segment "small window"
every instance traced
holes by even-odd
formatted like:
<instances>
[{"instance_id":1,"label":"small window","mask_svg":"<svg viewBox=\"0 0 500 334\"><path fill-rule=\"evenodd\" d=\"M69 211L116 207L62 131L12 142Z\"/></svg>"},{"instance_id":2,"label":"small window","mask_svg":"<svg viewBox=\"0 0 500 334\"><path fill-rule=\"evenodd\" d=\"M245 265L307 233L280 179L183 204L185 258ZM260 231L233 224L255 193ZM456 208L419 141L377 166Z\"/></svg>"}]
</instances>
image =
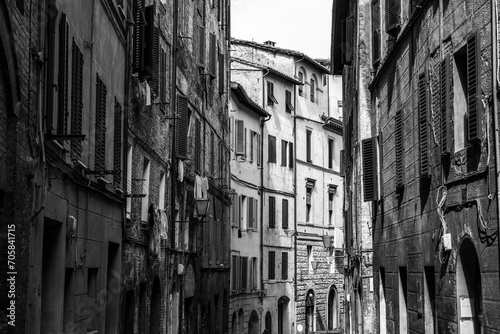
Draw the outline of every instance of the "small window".
<instances>
[{"instance_id":1,"label":"small window","mask_svg":"<svg viewBox=\"0 0 500 334\"><path fill-rule=\"evenodd\" d=\"M305 93L303 89L303 88L305 77L303 72L299 71L298 75L299 77L299 81L303 84L299 85L298 86L298 90L299 96L305 97Z\"/></svg>"},{"instance_id":2,"label":"small window","mask_svg":"<svg viewBox=\"0 0 500 334\"><path fill-rule=\"evenodd\" d=\"M295 110L292 104L292 98L291 91L287 90L285 92L286 108L286 112L290 113Z\"/></svg>"},{"instance_id":3,"label":"small window","mask_svg":"<svg viewBox=\"0 0 500 334\"><path fill-rule=\"evenodd\" d=\"M275 219L276 212L275 201L275 197L271 196L269 198L269 228L275 228L276 224Z\"/></svg>"},{"instance_id":4,"label":"small window","mask_svg":"<svg viewBox=\"0 0 500 334\"><path fill-rule=\"evenodd\" d=\"M282 280L287 280L288 278L288 252L282 252Z\"/></svg>"},{"instance_id":5,"label":"small window","mask_svg":"<svg viewBox=\"0 0 500 334\"><path fill-rule=\"evenodd\" d=\"M334 139L330 138L328 140L328 168L331 169L333 168L334 158Z\"/></svg>"},{"instance_id":6,"label":"small window","mask_svg":"<svg viewBox=\"0 0 500 334\"><path fill-rule=\"evenodd\" d=\"M275 252L273 251L269 251L268 256L268 279L275 279Z\"/></svg>"},{"instance_id":7,"label":"small window","mask_svg":"<svg viewBox=\"0 0 500 334\"><path fill-rule=\"evenodd\" d=\"M315 103L315 98L316 82L314 78L311 78L310 81L310 98L311 102Z\"/></svg>"},{"instance_id":8,"label":"small window","mask_svg":"<svg viewBox=\"0 0 500 334\"><path fill-rule=\"evenodd\" d=\"M268 138L268 162L275 163L276 163L276 137L269 135Z\"/></svg>"},{"instance_id":9,"label":"small window","mask_svg":"<svg viewBox=\"0 0 500 334\"><path fill-rule=\"evenodd\" d=\"M306 131L306 160L308 163L312 163L311 153L312 135L312 131L308 129Z\"/></svg>"},{"instance_id":10,"label":"small window","mask_svg":"<svg viewBox=\"0 0 500 334\"><path fill-rule=\"evenodd\" d=\"M281 166L287 166L287 156L288 146L288 142L284 140L282 140L281 153Z\"/></svg>"},{"instance_id":11,"label":"small window","mask_svg":"<svg viewBox=\"0 0 500 334\"><path fill-rule=\"evenodd\" d=\"M329 225L333 225L333 215L334 197L334 193L328 193L328 209L329 221Z\"/></svg>"},{"instance_id":12,"label":"small window","mask_svg":"<svg viewBox=\"0 0 500 334\"><path fill-rule=\"evenodd\" d=\"M268 81L267 84L267 103L269 106L273 106L274 104L278 104L278 102L274 94L274 85L272 82Z\"/></svg>"},{"instance_id":13,"label":"small window","mask_svg":"<svg viewBox=\"0 0 500 334\"><path fill-rule=\"evenodd\" d=\"M289 221L288 214L288 201L287 199L283 199L282 202L282 227L283 229L287 229L289 228L288 219Z\"/></svg>"}]
</instances>

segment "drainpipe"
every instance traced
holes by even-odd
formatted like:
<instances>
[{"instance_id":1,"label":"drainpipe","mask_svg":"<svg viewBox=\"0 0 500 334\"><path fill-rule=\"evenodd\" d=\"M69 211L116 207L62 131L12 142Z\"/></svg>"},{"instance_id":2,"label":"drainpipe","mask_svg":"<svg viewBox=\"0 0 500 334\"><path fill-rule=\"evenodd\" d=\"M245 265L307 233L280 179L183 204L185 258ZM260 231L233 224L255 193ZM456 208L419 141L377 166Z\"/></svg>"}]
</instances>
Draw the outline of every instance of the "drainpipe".
<instances>
[{"instance_id":1,"label":"drainpipe","mask_svg":"<svg viewBox=\"0 0 500 334\"><path fill-rule=\"evenodd\" d=\"M500 150L499 143L500 137L499 132L498 107L497 95L498 85L498 52L497 48L498 26L497 0L491 2L491 27L492 55L492 92L493 112L494 132L495 154L495 168L497 211L497 220L498 228L500 229L500 178ZM500 253L500 247L499 249L499 255Z\"/></svg>"}]
</instances>

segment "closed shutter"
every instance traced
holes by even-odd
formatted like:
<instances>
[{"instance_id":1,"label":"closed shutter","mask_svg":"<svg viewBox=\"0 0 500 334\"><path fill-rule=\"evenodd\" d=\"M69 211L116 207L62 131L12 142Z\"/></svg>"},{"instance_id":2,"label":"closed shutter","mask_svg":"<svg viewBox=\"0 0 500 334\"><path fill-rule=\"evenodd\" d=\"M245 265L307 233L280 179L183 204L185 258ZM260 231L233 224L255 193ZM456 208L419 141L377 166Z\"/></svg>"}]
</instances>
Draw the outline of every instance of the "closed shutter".
<instances>
[{"instance_id":1,"label":"closed shutter","mask_svg":"<svg viewBox=\"0 0 500 334\"><path fill-rule=\"evenodd\" d=\"M225 66L224 55L221 53L220 52L218 57L219 69L219 94L223 94L225 91Z\"/></svg>"},{"instance_id":2,"label":"closed shutter","mask_svg":"<svg viewBox=\"0 0 500 334\"><path fill-rule=\"evenodd\" d=\"M82 134L83 123L83 68L84 62L83 55L80 50L75 41L73 39L72 52L72 74L71 97L71 108L72 112L71 121L71 132L73 135ZM71 143L71 154L74 159L80 159L82 151L82 142L74 139Z\"/></svg>"},{"instance_id":3,"label":"closed shutter","mask_svg":"<svg viewBox=\"0 0 500 334\"><path fill-rule=\"evenodd\" d=\"M102 171L106 170L106 165L105 161L106 157L106 103L107 89L105 85L97 74L96 83L96 109L95 132L95 144L94 142L95 150L95 170Z\"/></svg>"},{"instance_id":4,"label":"closed shutter","mask_svg":"<svg viewBox=\"0 0 500 334\"><path fill-rule=\"evenodd\" d=\"M255 132L251 130L250 131L250 162L253 162L254 158L254 140Z\"/></svg>"},{"instance_id":5,"label":"closed shutter","mask_svg":"<svg viewBox=\"0 0 500 334\"><path fill-rule=\"evenodd\" d=\"M215 77L217 72L216 72L217 52L216 38L215 34L210 34L210 59L209 68L210 74L214 77Z\"/></svg>"},{"instance_id":6,"label":"closed shutter","mask_svg":"<svg viewBox=\"0 0 500 334\"><path fill-rule=\"evenodd\" d=\"M288 229L288 201L287 199L283 199L282 202L282 228L284 229Z\"/></svg>"},{"instance_id":7,"label":"closed shutter","mask_svg":"<svg viewBox=\"0 0 500 334\"><path fill-rule=\"evenodd\" d=\"M146 26L145 25L144 41L145 45L144 54L144 64L143 64L145 72L150 75L149 84L152 92L156 97L159 94L158 87L159 80L158 75L159 71L158 67L160 62L159 57L159 29L154 26L154 20L156 11L155 9L155 5L152 5L145 8Z\"/></svg>"},{"instance_id":8,"label":"closed shutter","mask_svg":"<svg viewBox=\"0 0 500 334\"><path fill-rule=\"evenodd\" d=\"M268 162L276 163L276 138L273 136L269 136L268 139Z\"/></svg>"},{"instance_id":9,"label":"closed shutter","mask_svg":"<svg viewBox=\"0 0 500 334\"><path fill-rule=\"evenodd\" d=\"M202 136L201 129L201 123L199 119L195 117L195 167L196 171L201 172L201 163L202 159L201 146L201 134Z\"/></svg>"},{"instance_id":10,"label":"closed shutter","mask_svg":"<svg viewBox=\"0 0 500 334\"><path fill-rule=\"evenodd\" d=\"M376 143L375 138L369 138L362 141L363 172L364 194L364 201L370 201L377 200L378 196L377 171L377 166Z\"/></svg>"},{"instance_id":11,"label":"closed shutter","mask_svg":"<svg viewBox=\"0 0 500 334\"><path fill-rule=\"evenodd\" d=\"M254 207L253 209L254 204L254 200L251 196L247 201L248 205L248 211L247 209L248 217L248 227L249 229L253 229L254 227L254 215L253 217L254 211Z\"/></svg>"},{"instance_id":12,"label":"closed shutter","mask_svg":"<svg viewBox=\"0 0 500 334\"><path fill-rule=\"evenodd\" d=\"M271 228L275 228L275 197L270 196L269 199L269 227Z\"/></svg>"},{"instance_id":13,"label":"closed shutter","mask_svg":"<svg viewBox=\"0 0 500 334\"><path fill-rule=\"evenodd\" d=\"M268 271L268 279L275 279L275 252L273 251L269 251Z\"/></svg>"},{"instance_id":14,"label":"closed shutter","mask_svg":"<svg viewBox=\"0 0 500 334\"><path fill-rule=\"evenodd\" d=\"M236 154L244 154L244 142L245 144L244 137L244 121L242 120L235 120L236 138Z\"/></svg>"},{"instance_id":15,"label":"closed shutter","mask_svg":"<svg viewBox=\"0 0 500 334\"><path fill-rule=\"evenodd\" d=\"M167 100L166 92L167 90L167 53L162 48L161 51L160 73L159 78L160 76L160 93L159 91L161 105L160 105L162 110L166 110L166 108L165 104Z\"/></svg>"},{"instance_id":16,"label":"closed shutter","mask_svg":"<svg viewBox=\"0 0 500 334\"><path fill-rule=\"evenodd\" d=\"M187 141L189 121L189 117L188 102L187 97L178 94L177 99L177 125L177 136L176 144L177 158L182 159L187 159Z\"/></svg>"},{"instance_id":17,"label":"closed shutter","mask_svg":"<svg viewBox=\"0 0 500 334\"><path fill-rule=\"evenodd\" d=\"M257 165L260 166L262 157L261 156L261 135L259 134L257 134L257 142L256 140L257 148Z\"/></svg>"},{"instance_id":18,"label":"closed shutter","mask_svg":"<svg viewBox=\"0 0 500 334\"><path fill-rule=\"evenodd\" d=\"M258 200L256 199L254 199L253 210L253 228L256 229L257 229L258 215Z\"/></svg>"},{"instance_id":19,"label":"closed shutter","mask_svg":"<svg viewBox=\"0 0 500 334\"><path fill-rule=\"evenodd\" d=\"M122 172L122 108L115 96L115 103L114 126L114 188L122 189L121 185L122 179L121 180Z\"/></svg>"},{"instance_id":20,"label":"closed shutter","mask_svg":"<svg viewBox=\"0 0 500 334\"><path fill-rule=\"evenodd\" d=\"M239 204L238 200L239 198L238 194L235 193L233 194L232 203L232 226L239 226L239 213L238 215Z\"/></svg>"},{"instance_id":21,"label":"closed shutter","mask_svg":"<svg viewBox=\"0 0 500 334\"><path fill-rule=\"evenodd\" d=\"M140 72L143 68L144 37L144 26L143 28L144 20L143 14L144 12L144 0L137 0L133 2L133 17L134 21L133 32L133 72Z\"/></svg>"},{"instance_id":22,"label":"closed shutter","mask_svg":"<svg viewBox=\"0 0 500 334\"><path fill-rule=\"evenodd\" d=\"M345 175L345 150L341 150L340 155L340 175L343 176Z\"/></svg>"},{"instance_id":23,"label":"closed shutter","mask_svg":"<svg viewBox=\"0 0 500 334\"><path fill-rule=\"evenodd\" d=\"M287 280L288 278L288 252L283 252L282 255L282 278L283 280Z\"/></svg>"},{"instance_id":24,"label":"closed shutter","mask_svg":"<svg viewBox=\"0 0 500 334\"><path fill-rule=\"evenodd\" d=\"M294 168L294 156L293 143L289 143L289 166L290 168Z\"/></svg>"},{"instance_id":25,"label":"closed shutter","mask_svg":"<svg viewBox=\"0 0 500 334\"><path fill-rule=\"evenodd\" d=\"M481 128L482 111L480 71L481 58L480 57L480 45L479 34L476 32L470 36L467 41L467 85L468 107L468 141L480 140L482 136L482 126Z\"/></svg>"},{"instance_id":26,"label":"closed shutter","mask_svg":"<svg viewBox=\"0 0 500 334\"><path fill-rule=\"evenodd\" d=\"M306 133L306 161L308 162L312 162L311 157L311 141L312 132L309 130L307 130Z\"/></svg>"},{"instance_id":27,"label":"closed shutter","mask_svg":"<svg viewBox=\"0 0 500 334\"><path fill-rule=\"evenodd\" d=\"M452 117L451 110L451 94L452 84L451 69L450 54L446 54L445 58L441 64L441 138L442 154L451 154L451 146L452 136L451 121Z\"/></svg>"},{"instance_id":28,"label":"closed shutter","mask_svg":"<svg viewBox=\"0 0 500 334\"><path fill-rule=\"evenodd\" d=\"M355 37L354 33L355 29L354 22L354 16L349 16L345 21L345 46L344 61L346 64L350 64L352 62L354 49L354 43Z\"/></svg>"},{"instance_id":29,"label":"closed shutter","mask_svg":"<svg viewBox=\"0 0 500 334\"><path fill-rule=\"evenodd\" d=\"M281 148L281 164L282 166L286 166L287 164L287 142L283 140L282 139Z\"/></svg>"},{"instance_id":30,"label":"closed shutter","mask_svg":"<svg viewBox=\"0 0 500 334\"><path fill-rule=\"evenodd\" d=\"M232 255L232 269L231 267L232 273L232 291L237 291L238 289L238 272L237 267L239 267L238 258L238 256L234 255Z\"/></svg>"},{"instance_id":31,"label":"closed shutter","mask_svg":"<svg viewBox=\"0 0 500 334\"><path fill-rule=\"evenodd\" d=\"M396 186L399 187L403 186L403 152L404 148L403 143L403 133L402 114L401 110L396 113L395 118L395 150L396 158L395 156L396 164Z\"/></svg>"},{"instance_id":32,"label":"closed shutter","mask_svg":"<svg viewBox=\"0 0 500 334\"><path fill-rule=\"evenodd\" d=\"M420 151L420 176L424 178L429 176L429 156L428 152L429 144L428 117L428 100L427 81L427 77L425 72L419 76L418 89L418 99L419 121L419 129Z\"/></svg>"},{"instance_id":33,"label":"closed shutter","mask_svg":"<svg viewBox=\"0 0 500 334\"><path fill-rule=\"evenodd\" d=\"M372 3L372 60L373 64L378 63L380 59L381 45L380 16L380 0L373 0Z\"/></svg>"},{"instance_id":34,"label":"closed shutter","mask_svg":"<svg viewBox=\"0 0 500 334\"><path fill-rule=\"evenodd\" d=\"M248 257L242 257L240 258L241 268L241 291L246 291L247 289L248 269Z\"/></svg>"},{"instance_id":35,"label":"closed shutter","mask_svg":"<svg viewBox=\"0 0 500 334\"><path fill-rule=\"evenodd\" d=\"M205 28L203 27L199 27L198 30L198 61L199 65L204 66L205 64Z\"/></svg>"},{"instance_id":36,"label":"closed shutter","mask_svg":"<svg viewBox=\"0 0 500 334\"><path fill-rule=\"evenodd\" d=\"M66 20L66 14L62 12L59 28L59 45L58 88L58 119L57 134L68 134L69 109L68 102L69 102L68 83L69 60L68 31L68 24Z\"/></svg>"},{"instance_id":37,"label":"closed shutter","mask_svg":"<svg viewBox=\"0 0 500 334\"><path fill-rule=\"evenodd\" d=\"M244 219L243 214L244 214L243 201L243 195L240 195L239 198L238 203L239 213L238 211L239 216L239 220L238 218L239 224L239 228L242 229L244 228L243 219Z\"/></svg>"},{"instance_id":38,"label":"closed shutter","mask_svg":"<svg viewBox=\"0 0 500 334\"><path fill-rule=\"evenodd\" d=\"M386 14L387 32L390 33L394 30L399 28L400 24L400 1L402 0L387 0L386 3Z\"/></svg>"}]
</instances>

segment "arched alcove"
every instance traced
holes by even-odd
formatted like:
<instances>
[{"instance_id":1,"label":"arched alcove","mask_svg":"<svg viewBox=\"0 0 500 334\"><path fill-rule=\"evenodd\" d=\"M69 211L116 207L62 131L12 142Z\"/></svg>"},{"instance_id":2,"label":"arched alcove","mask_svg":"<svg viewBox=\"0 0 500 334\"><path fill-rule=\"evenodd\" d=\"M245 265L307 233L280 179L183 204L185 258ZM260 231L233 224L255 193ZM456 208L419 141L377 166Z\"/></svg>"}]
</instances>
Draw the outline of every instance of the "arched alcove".
<instances>
[{"instance_id":1,"label":"arched alcove","mask_svg":"<svg viewBox=\"0 0 500 334\"><path fill-rule=\"evenodd\" d=\"M312 289L307 292L306 298L305 309L306 314L305 319L305 332L306 334L310 334L314 332L314 315L315 297L314 292Z\"/></svg>"},{"instance_id":2,"label":"arched alcove","mask_svg":"<svg viewBox=\"0 0 500 334\"><path fill-rule=\"evenodd\" d=\"M339 326L338 320L339 318L338 295L336 287L332 285L329 290L328 295L328 305L327 312L328 326L328 330L332 330L338 327L340 327Z\"/></svg>"},{"instance_id":3,"label":"arched alcove","mask_svg":"<svg viewBox=\"0 0 500 334\"><path fill-rule=\"evenodd\" d=\"M257 313L254 309L251 314L249 318L248 325L248 334L259 334L259 318Z\"/></svg>"}]
</instances>

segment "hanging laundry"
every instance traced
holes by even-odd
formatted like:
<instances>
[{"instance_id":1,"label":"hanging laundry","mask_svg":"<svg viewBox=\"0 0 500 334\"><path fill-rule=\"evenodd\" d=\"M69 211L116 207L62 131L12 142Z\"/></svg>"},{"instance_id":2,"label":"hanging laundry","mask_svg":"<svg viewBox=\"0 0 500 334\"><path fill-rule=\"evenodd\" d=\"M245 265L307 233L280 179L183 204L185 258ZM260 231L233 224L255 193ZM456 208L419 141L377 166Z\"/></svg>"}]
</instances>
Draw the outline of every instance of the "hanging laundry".
<instances>
[{"instance_id":1,"label":"hanging laundry","mask_svg":"<svg viewBox=\"0 0 500 334\"><path fill-rule=\"evenodd\" d=\"M160 235L162 239L167 239L167 230L168 218L165 210L161 210L160 215L160 223L161 221L160 228Z\"/></svg>"},{"instance_id":2,"label":"hanging laundry","mask_svg":"<svg viewBox=\"0 0 500 334\"><path fill-rule=\"evenodd\" d=\"M179 182L183 182L184 176L184 166L183 161L179 159L178 166L178 176L177 178Z\"/></svg>"},{"instance_id":3,"label":"hanging laundry","mask_svg":"<svg viewBox=\"0 0 500 334\"><path fill-rule=\"evenodd\" d=\"M153 205L151 205L149 210L154 209L149 213L150 225L150 232L149 253L153 256L159 256L161 247L160 234L161 234L160 229L160 225L161 225L159 212L155 209Z\"/></svg>"}]
</instances>

